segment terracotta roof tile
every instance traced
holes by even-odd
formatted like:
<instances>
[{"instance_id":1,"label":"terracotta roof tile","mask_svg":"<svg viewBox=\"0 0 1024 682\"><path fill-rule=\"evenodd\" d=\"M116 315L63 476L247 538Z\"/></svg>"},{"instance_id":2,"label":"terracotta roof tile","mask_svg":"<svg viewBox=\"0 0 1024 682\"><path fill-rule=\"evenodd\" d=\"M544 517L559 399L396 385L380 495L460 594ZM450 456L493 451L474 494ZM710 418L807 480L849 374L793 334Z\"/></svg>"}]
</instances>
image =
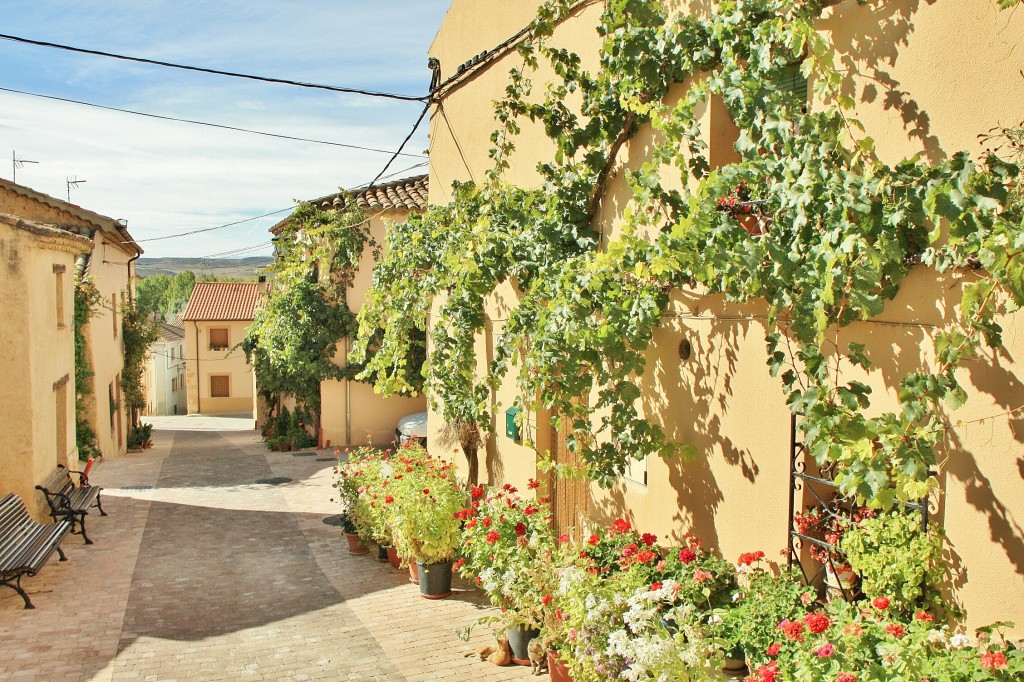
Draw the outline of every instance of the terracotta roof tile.
<instances>
[{"instance_id":1,"label":"terracotta roof tile","mask_svg":"<svg viewBox=\"0 0 1024 682\"><path fill-rule=\"evenodd\" d=\"M353 190L357 205L367 211L395 210L404 211L425 211L428 203L428 175L419 175L375 186L369 189ZM311 201L324 209L343 208L345 204L345 193L334 193ZM290 215L272 227L270 231L275 234L279 234L290 219Z\"/></svg>"},{"instance_id":2,"label":"terracotta roof tile","mask_svg":"<svg viewBox=\"0 0 1024 682\"><path fill-rule=\"evenodd\" d=\"M255 282L197 282L194 289L183 317L184 321L203 321L207 320L226 321L238 320L243 321L252 320L256 306L261 296L260 284Z\"/></svg>"}]
</instances>

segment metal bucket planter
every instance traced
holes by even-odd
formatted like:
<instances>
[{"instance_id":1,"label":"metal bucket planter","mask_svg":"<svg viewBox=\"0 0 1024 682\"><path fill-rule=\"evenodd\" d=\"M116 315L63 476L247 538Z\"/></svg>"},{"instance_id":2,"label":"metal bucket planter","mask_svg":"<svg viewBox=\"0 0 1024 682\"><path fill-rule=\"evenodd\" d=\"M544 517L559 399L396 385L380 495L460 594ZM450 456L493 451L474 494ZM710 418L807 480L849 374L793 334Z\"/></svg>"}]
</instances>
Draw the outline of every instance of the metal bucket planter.
<instances>
[{"instance_id":1,"label":"metal bucket planter","mask_svg":"<svg viewBox=\"0 0 1024 682\"><path fill-rule=\"evenodd\" d=\"M453 561L450 560L446 562L427 564L418 561L418 571L420 591L421 596L430 599L439 599L449 597L452 593L452 571Z\"/></svg>"},{"instance_id":2,"label":"metal bucket planter","mask_svg":"<svg viewBox=\"0 0 1024 682\"><path fill-rule=\"evenodd\" d=\"M511 651L512 661L518 665L530 665L529 654L529 642L539 635L539 630L522 626L514 626L507 629L506 633Z\"/></svg>"}]
</instances>

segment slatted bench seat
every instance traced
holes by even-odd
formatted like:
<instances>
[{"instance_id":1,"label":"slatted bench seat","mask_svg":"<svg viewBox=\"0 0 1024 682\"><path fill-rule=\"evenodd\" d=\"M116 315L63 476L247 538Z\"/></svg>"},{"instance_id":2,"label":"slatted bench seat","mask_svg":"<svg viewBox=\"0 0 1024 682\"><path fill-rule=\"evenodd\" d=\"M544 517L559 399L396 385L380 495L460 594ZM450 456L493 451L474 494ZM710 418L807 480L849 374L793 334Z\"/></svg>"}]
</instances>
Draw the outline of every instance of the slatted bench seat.
<instances>
[{"instance_id":1,"label":"slatted bench seat","mask_svg":"<svg viewBox=\"0 0 1024 682\"><path fill-rule=\"evenodd\" d=\"M21 498L11 492L0 499L0 584L15 590L24 599L25 609L35 608L20 583L23 575L35 576L55 550L62 561L67 559L58 544L71 529L70 522L62 519L52 524L39 523L30 517Z\"/></svg>"},{"instance_id":2,"label":"slatted bench seat","mask_svg":"<svg viewBox=\"0 0 1024 682\"><path fill-rule=\"evenodd\" d=\"M89 485L87 473L70 470L64 466L58 464L58 469L45 485L37 485L36 489L43 493L49 506L51 515L55 522L66 518L71 524L71 534L81 534L86 544L93 544L85 532L85 517L91 507L96 507L102 516L108 516L103 510L100 495L102 487ZM79 476L78 485L72 480L71 473Z\"/></svg>"}]
</instances>

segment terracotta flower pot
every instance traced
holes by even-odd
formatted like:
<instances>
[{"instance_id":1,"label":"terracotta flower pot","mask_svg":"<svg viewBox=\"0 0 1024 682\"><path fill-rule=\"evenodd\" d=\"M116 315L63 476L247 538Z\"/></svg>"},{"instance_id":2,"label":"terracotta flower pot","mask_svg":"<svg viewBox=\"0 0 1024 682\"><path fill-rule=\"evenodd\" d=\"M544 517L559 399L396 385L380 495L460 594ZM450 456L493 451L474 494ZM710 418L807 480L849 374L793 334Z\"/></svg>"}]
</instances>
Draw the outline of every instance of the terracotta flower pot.
<instances>
[{"instance_id":1,"label":"terracotta flower pot","mask_svg":"<svg viewBox=\"0 0 1024 682\"><path fill-rule=\"evenodd\" d=\"M348 543L349 553L353 555L361 555L369 553L369 548L358 534L345 532L345 536Z\"/></svg>"},{"instance_id":2,"label":"terracotta flower pot","mask_svg":"<svg viewBox=\"0 0 1024 682\"><path fill-rule=\"evenodd\" d=\"M547 658L549 675L552 682L573 682L573 679L564 663L558 653L549 649L547 652Z\"/></svg>"},{"instance_id":3,"label":"terracotta flower pot","mask_svg":"<svg viewBox=\"0 0 1024 682\"><path fill-rule=\"evenodd\" d=\"M415 584L419 584L419 575L417 562L411 560L408 565L409 575L409 581Z\"/></svg>"},{"instance_id":4,"label":"terracotta flower pot","mask_svg":"<svg viewBox=\"0 0 1024 682\"><path fill-rule=\"evenodd\" d=\"M394 547L387 547L387 559L391 566L395 569L401 569L401 558Z\"/></svg>"}]
</instances>

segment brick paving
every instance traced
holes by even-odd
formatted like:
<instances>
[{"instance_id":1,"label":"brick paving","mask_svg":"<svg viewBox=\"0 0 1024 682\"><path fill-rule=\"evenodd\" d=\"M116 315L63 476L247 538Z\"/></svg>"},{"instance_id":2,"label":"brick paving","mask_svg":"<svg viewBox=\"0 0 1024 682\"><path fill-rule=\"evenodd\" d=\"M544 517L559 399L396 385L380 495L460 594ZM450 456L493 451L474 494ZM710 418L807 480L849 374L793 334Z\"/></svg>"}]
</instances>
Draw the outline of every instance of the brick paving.
<instances>
[{"instance_id":1,"label":"brick paving","mask_svg":"<svg viewBox=\"0 0 1024 682\"><path fill-rule=\"evenodd\" d=\"M54 557L38 576L22 580L37 609L23 611L21 598L11 590L0 588L0 680L214 680L389 680L415 682L429 680L533 680L528 667L496 667L461 654L492 639L488 627L477 627L469 643L459 640L455 631L493 612L482 594L457 581L455 595L445 600L423 600L405 571L397 571L370 555L350 556L338 528L322 523L339 509L331 502L333 457L326 450L302 455L267 452L247 420L192 416L155 419L153 449L96 465L90 478L104 488L104 508L110 516L89 515L87 528L95 544L86 547L79 536L68 536L62 545L69 560L61 563Z\"/></svg>"}]
</instances>

